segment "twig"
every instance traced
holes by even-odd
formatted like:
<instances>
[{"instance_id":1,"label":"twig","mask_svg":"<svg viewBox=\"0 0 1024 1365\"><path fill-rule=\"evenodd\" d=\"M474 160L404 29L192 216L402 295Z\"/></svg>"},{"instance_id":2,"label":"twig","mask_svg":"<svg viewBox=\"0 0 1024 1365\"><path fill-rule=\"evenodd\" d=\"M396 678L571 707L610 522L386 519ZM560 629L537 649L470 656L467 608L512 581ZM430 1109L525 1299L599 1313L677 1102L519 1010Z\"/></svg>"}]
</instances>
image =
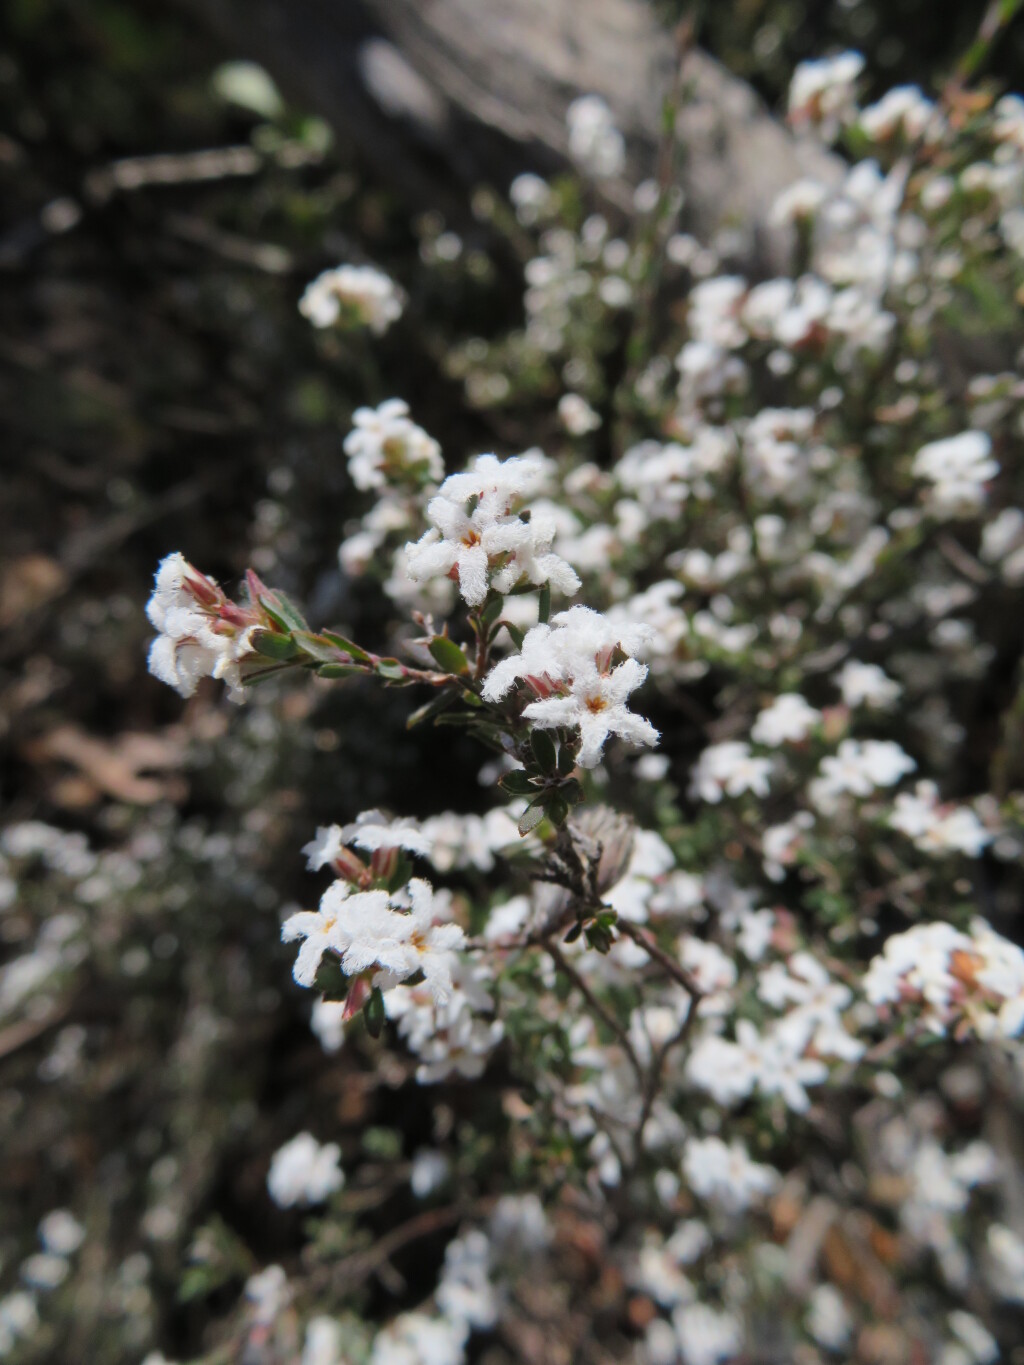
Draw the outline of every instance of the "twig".
<instances>
[{"instance_id":1,"label":"twig","mask_svg":"<svg viewBox=\"0 0 1024 1365\"><path fill-rule=\"evenodd\" d=\"M584 978L568 960L558 945L548 939L541 944L551 957L557 967L572 983L584 998L591 1009L614 1035L623 1049L642 1087L645 1083L644 1071L632 1043L623 1027L597 998Z\"/></svg>"},{"instance_id":2,"label":"twig","mask_svg":"<svg viewBox=\"0 0 1024 1365\"><path fill-rule=\"evenodd\" d=\"M490 1197L470 1205L458 1204L424 1211L381 1237L365 1251L355 1253L330 1267L324 1267L331 1282L342 1284L348 1289L368 1278L397 1252L409 1244L468 1218L489 1212L495 1201Z\"/></svg>"},{"instance_id":3,"label":"twig","mask_svg":"<svg viewBox=\"0 0 1024 1365\"><path fill-rule=\"evenodd\" d=\"M694 1015L697 1003L702 999L704 994L690 973L661 948L647 931L642 930L630 921L620 918L616 925L619 932L630 938L646 951L648 955L662 967L672 979L684 989L690 997L692 1002L690 1017Z\"/></svg>"}]
</instances>

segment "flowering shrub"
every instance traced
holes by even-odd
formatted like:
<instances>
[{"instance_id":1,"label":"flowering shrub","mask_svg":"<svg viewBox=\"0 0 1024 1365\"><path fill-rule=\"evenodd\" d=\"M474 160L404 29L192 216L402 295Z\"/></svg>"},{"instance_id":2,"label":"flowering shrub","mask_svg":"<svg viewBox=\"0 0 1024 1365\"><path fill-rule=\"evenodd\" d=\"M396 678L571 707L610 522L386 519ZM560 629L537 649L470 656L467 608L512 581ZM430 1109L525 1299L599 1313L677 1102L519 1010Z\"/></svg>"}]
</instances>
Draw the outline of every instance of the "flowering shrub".
<instances>
[{"instance_id":1,"label":"flowering shrub","mask_svg":"<svg viewBox=\"0 0 1024 1365\"><path fill-rule=\"evenodd\" d=\"M1021 653L1014 598L1024 577L1024 400L1017 307L1024 298L1024 103L950 87L938 102L906 88L861 108L861 60L848 54L795 73L790 119L840 145L850 159L838 183L794 185L775 210L792 231L792 273L754 283L731 265L729 236L704 244L678 231L671 179L640 186L629 238L584 208L577 183L522 177L511 186L510 242L529 241L523 328L492 341L471 340L449 362L472 404L493 414L531 401L545 449L447 460L401 397L357 410L343 444L355 488L373 499L339 546L343 572L379 592L389 653L321 627L251 570L238 601L178 553L162 561L150 605L152 673L188 698L209 675L240 702L255 685L300 671L317 690L352 679L409 692L409 724L463 732L487 750L488 812L375 811L319 829L302 852L325 883L317 910L290 908L280 927L324 1051L354 1051L371 1078L409 1058L434 1120L406 1168L379 1133L363 1151L341 1150L328 1112L280 1146L266 1176L266 1198L282 1209L315 1208L295 1270L254 1266L214 1235L193 1250L198 1273L224 1263L247 1281L235 1318L239 1353L316 1365L462 1360L486 1342L538 1359L520 1324L572 1318L563 1287L594 1279L595 1323L571 1329L578 1358L710 1363L748 1357L761 1339L796 1360L987 1362L1015 1345L1012 1305L1024 1299L1015 1115L1021 1107L1024 956L1014 942L1024 821ZM147 884L145 852L121 862L35 823L6 831L5 874L52 864L86 907ZM299 306L314 327L380 335L400 321L404 293L377 269L344 266L313 281ZM32 946L1 969L0 1004L8 1014L49 979L98 970L84 913L50 916ZM79 1249L75 1218L55 1208L22 1272L30 1287L0 1299L0 1344L15 1350ZM625 146L606 106L589 96L571 106L568 145L581 170L600 179L621 174ZM395 1247L436 1233L445 1245L430 1298L412 1303L387 1265ZM382 1232L371 1196L397 1172L423 1207L408 1224ZM375 1272L405 1311L368 1301L360 1285Z\"/></svg>"}]
</instances>

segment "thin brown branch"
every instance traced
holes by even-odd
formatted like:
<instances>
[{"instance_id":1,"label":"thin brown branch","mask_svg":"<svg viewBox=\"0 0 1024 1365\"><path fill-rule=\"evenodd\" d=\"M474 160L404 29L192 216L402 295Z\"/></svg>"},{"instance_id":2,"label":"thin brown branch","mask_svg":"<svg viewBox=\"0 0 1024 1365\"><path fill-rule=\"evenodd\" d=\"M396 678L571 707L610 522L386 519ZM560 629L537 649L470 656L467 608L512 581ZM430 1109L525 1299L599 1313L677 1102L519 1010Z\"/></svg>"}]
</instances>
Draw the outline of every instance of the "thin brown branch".
<instances>
[{"instance_id":1,"label":"thin brown branch","mask_svg":"<svg viewBox=\"0 0 1024 1365\"><path fill-rule=\"evenodd\" d=\"M559 971L568 978L584 998L590 1008L614 1035L625 1053L642 1088L645 1080L644 1072L634 1047L623 1027L598 999L584 978L568 960L558 945L549 939L541 944L551 957Z\"/></svg>"}]
</instances>

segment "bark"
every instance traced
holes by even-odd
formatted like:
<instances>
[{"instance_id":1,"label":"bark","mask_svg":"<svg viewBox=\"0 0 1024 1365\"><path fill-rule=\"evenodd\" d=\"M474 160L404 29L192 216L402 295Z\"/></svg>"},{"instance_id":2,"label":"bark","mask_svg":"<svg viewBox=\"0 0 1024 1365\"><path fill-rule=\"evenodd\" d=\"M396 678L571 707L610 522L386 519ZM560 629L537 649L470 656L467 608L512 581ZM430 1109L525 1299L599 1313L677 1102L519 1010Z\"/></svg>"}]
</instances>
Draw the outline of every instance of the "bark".
<instances>
[{"instance_id":1,"label":"bark","mask_svg":"<svg viewBox=\"0 0 1024 1365\"><path fill-rule=\"evenodd\" d=\"M664 101L676 78L677 46L645 0L174 0L216 30L233 49L263 64L296 105L317 111L383 175L420 207L437 207L456 225L467 219L470 190L485 182L504 192L513 177L525 169L547 174L567 163L565 109L579 93L598 93L608 101L628 141L629 155L625 181L602 189L610 202L627 205L631 186L655 172L662 132ZM790 237L770 222L771 203L781 189L807 173L833 182L841 171L837 160L812 143L796 140L770 113L751 89L699 50L685 56L682 102L676 124L682 145L681 181L687 197L686 225L705 239L724 224L741 233L741 255L753 270L783 270L789 265Z\"/></svg>"}]
</instances>

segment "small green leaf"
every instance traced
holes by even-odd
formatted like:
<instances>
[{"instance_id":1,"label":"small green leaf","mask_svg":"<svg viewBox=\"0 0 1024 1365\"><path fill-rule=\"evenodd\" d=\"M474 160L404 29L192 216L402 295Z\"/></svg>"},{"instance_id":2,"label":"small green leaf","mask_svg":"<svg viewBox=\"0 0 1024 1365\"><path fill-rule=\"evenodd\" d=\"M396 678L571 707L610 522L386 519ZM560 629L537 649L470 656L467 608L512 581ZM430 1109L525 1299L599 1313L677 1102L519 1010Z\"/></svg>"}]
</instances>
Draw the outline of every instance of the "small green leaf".
<instances>
[{"instance_id":1,"label":"small green leaf","mask_svg":"<svg viewBox=\"0 0 1024 1365\"><path fill-rule=\"evenodd\" d=\"M538 826L544 820L545 812L543 806L539 804L532 804L523 814L518 823L518 830L521 836L525 836Z\"/></svg>"},{"instance_id":2,"label":"small green leaf","mask_svg":"<svg viewBox=\"0 0 1024 1365\"><path fill-rule=\"evenodd\" d=\"M563 942L567 944L577 941L582 933L583 927L582 921L579 921L573 925L565 936Z\"/></svg>"},{"instance_id":3,"label":"small green leaf","mask_svg":"<svg viewBox=\"0 0 1024 1365\"><path fill-rule=\"evenodd\" d=\"M556 753L554 744L549 735L544 729L534 728L530 736L531 747L538 764L543 772L550 774L556 772L557 762Z\"/></svg>"},{"instance_id":4,"label":"small green leaf","mask_svg":"<svg viewBox=\"0 0 1024 1365\"><path fill-rule=\"evenodd\" d=\"M346 662L357 657L350 650L342 648L329 640L323 635L319 635L306 631L296 631L292 634L302 650L313 658L321 662L330 663ZM342 659L339 655L348 656Z\"/></svg>"},{"instance_id":5,"label":"small green leaf","mask_svg":"<svg viewBox=\"0 0 1024 1365\"><path fill-rule=\"evenodd\" d=\"M351 665L331 663L320 664L316 671L319 677L333 680L352 676L364 673L364 669Z\"/></svg>"},{"instance_id":6,"label":"small green leaf","mask_svg":"<svg viewBox=\"0 0 1024 1365\"><path fill-rule=\"evenodd\" d=\"M278 634L265 630L255 631L251 638L255 650L264 657L280 661L286 661L295 658L300 651L298 646L289 634Z\"/></svg>"},{"instance_id":7,"label":"small green leaf","mask_svg":"<svg viewBox=\"0 0 1024 1365\"><path fill-rule=\"evenodd\" d=\"M403 680L405 676L405 671L401 664L396 660L392 659L385 659L377 661L376 670L377 674L385 679L399 681Z\"/></svg>"},{"instance_id":8,"label":"small green leaf","mask_svg":"<svg viewBox=\"0 0 1024 1365\"><path fill-rule=\"evenodd\" d=\"M406 728L411 729L427 721L438 717L452 706L458 698L458 692L451 688L446 688L428 702L416 709L408 718L406 722Z\"/></svg>"},{"instance_id":9,"label":"small green leaf","mask_svg":"<svg viewBox=\"0 0 1024 1365\"><path fill-rule=\"evenodd\" d=\"M538 605L538 618L540 623L544 624L548 622L550 617L551 603L551 592L550 583L545 583L540 590Z\"/></svg>"},{"instance_id":10,"label":"small green leaf","mask_svg":"<svg viewBox=\"0 0 1024 1365\"><path fill-rule=\"evenodd\" d=\"M334 632L324 630L319 637L356 660L363 662L371 662L371 657L367 652L345 637Z\"/></svg>"},{"instance_id":11,"label":"small green leaf","mask_svg":"<svg viewBox=\"0 0 1024 1365\"><path fill-rule=\"evenodd\" d=\"M275 590L259 597L259 603L277 626L286 634L294 630L308 631L308 624L297 608L284 593Z\"/></svg>"},{"instance_id":12,"label":"small green leaf","mask_svg":"<svg viewBox=\"0 0 1024 1365\"><path fill-rule=\"evenodd\" d=\"M508 794L516 796L537 796L537 788L525 771L517 769L504 774L498 783Z\"/></svg>"},{"instance_id":13,"label":"small green leaf","mask_svg":"<svg viewBox=\"0 0 1024 1365\"><path fill-rule=\"evenodd\" d=\"M505 628L517 650L521 652L523 647L524 637L524 632L518 627L507 621L503 621L502 624Z\"/></svg>"},{"instance_id":14,"label":"small green leaf","mask_svg":"<svg viewBox=\"0 0 1024 1365\"><path fill-rule=\"evenodd\" d=\"M458 644L449 637L444 635L437 635L430 640L428 648L433 658L445 672L458 676L469 674L469 664L463 651Z\"/></svg>"},{"instance_id":15,"label":"small green leaf","mask_svg":"<svg viewBox=\"0 0 1024 1365\"><path fill-rule=\"evenodd\" d=\"M546 812L549 819L557 828L563 825L568 816L569 810L569 803L559 791L555 791L546 801Z\"/></svg>"},{"instance_id":16,"label":"small green leaf","mask_svg":"<svg viewBox=\"0 0 1024 1365\"><path fill-rule=\"evenodd\" d=\"M385 1010L382 992L378 987L374 987L363 1007L363 1018L369 1035L375 1039L380 1037L385 1019Z\"/></svg>"},{"instance_id":17,"label":"small green leaf","mask_svg":"<svg viewBox=\"0 0 1024 1365\"><path fill-rule=\"evenodd\" d=\"M562 744L559 750L558 757L558 771L561 776L567 777L574 769L576 765L576 753L573 747L565 744Z\"/></svg>"},{"instance_id":18,"label":"small green leaf","mask_svg":"<svg viewBox=\"0 0 1024 1365\"><path fill-rule=\"evenodd\" d=\"M500 616L504 602L503 597L499 594L495 594L486 603L480 615L480 620L484 629L488 631Z\"/></svg>"}]
</instances>

